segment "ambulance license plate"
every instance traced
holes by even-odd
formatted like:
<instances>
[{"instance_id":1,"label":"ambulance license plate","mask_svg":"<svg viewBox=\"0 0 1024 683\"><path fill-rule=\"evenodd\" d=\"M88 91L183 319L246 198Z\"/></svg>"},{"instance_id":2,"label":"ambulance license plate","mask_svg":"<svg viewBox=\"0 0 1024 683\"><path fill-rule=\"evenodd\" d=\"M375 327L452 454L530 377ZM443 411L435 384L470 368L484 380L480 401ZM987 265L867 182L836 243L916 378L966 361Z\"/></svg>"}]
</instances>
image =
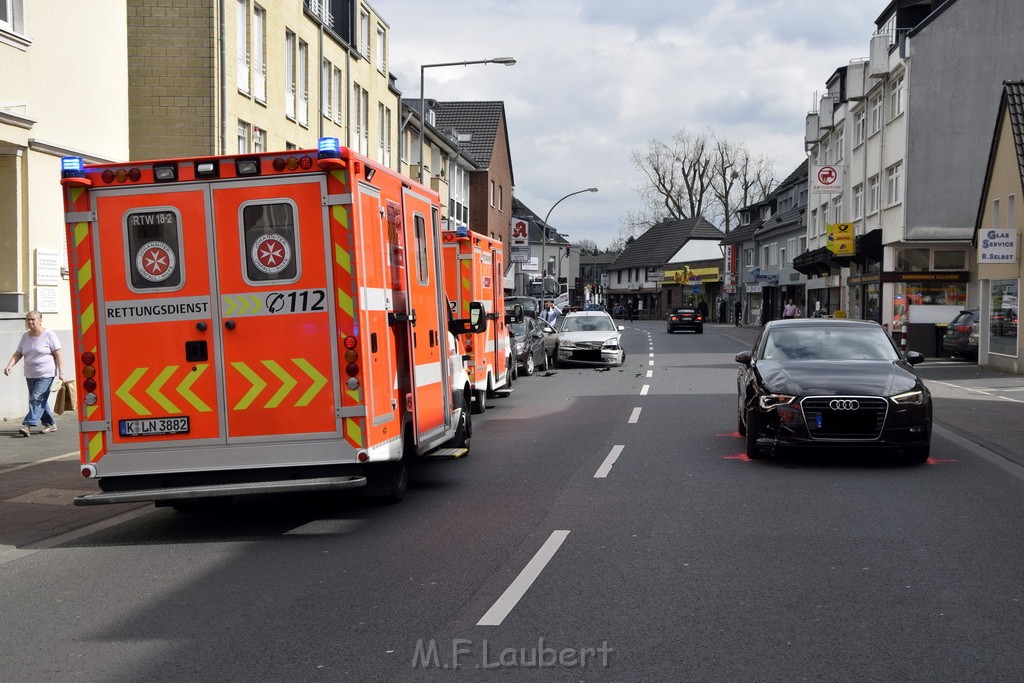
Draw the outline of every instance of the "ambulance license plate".
<instances>
[{"instance_id":1,"label":"ambulance license plate","mask_svg":"<svg viewBox=\"0 0 1024 683\"><path fill-rule=\"evenodd\" d=\"M190 424L188 415L179 417L167 417L127 420L120 420L118 424L120 437L136 437L190 433Z\"/></svg>"}]
</instances>

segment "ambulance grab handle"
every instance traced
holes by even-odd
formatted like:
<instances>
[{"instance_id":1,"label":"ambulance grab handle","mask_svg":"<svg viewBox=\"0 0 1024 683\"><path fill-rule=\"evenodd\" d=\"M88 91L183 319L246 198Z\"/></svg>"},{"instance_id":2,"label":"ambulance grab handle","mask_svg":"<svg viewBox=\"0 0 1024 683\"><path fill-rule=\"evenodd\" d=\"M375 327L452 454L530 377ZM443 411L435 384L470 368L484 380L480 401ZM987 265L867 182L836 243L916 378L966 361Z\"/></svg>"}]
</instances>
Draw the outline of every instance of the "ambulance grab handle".
<instances>
[{"instance_id":1,"label":"ambulance grab handle","mask_svg":"<svg viewBox=\"0 0 1024 683\"><path fill-rule=\"evenodd\" d=\"M233 330L236 326L236 324L234 320L227 320L224 324L225 328L229 330Z\"/></svg>"}]
</instances>

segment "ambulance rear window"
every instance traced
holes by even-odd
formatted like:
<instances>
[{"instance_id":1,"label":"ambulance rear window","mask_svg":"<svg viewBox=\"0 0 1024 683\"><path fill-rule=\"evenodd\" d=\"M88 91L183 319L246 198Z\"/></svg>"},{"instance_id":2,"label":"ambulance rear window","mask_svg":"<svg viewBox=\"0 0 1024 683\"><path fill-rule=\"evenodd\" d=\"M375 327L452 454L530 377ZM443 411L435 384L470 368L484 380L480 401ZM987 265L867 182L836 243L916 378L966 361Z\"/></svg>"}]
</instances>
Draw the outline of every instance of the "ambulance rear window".
<instances>
[{"instance_id":1,"label":"ambulance rear window","mask_svg":"<svg viewBox=\"0 0 1024 683\"><path fill-rule=\"evenodd\" d=\"M182 286L183 257L181 252L180 219L178 212L171 207L126 213L125 218L125 232L127 243L127 270L132 291L170 291L178 289Z\"/></svg>"},{"instance_id":2,"label":"ambulance rear window","mask_svg":"<svg viewBox=\"0 0 1024 683\"><path fill-rule=\"evenodd\" d=\"M254 283L296 281L298 274L298 250L296 242L295 220L296 210L292 203L279 201L272 203L246 203L241 210L241 226L244 236L245 251L243 256L247 281Z\"/></svg>"}]
</instances>

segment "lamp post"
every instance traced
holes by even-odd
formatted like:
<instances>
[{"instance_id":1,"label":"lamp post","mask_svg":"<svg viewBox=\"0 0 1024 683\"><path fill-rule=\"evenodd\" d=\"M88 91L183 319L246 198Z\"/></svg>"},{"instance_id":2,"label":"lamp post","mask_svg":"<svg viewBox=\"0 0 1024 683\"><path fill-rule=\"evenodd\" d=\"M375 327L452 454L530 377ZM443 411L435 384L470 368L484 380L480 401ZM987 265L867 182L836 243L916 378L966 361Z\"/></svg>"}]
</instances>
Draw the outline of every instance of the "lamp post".
<instances>
[{"instance_id":1,"label":"lamp post","mask_svg":"<svg viewBox=\"0 0 1024 683\"><path fill-rule=\"evenodd\" d=\"M544 283L547 276L547 270L546 249L548 234L548 219L555 208L564 200L575 195L587 192L598 192L598 188L592 187L570 193L557 200L547 213L544 220L541 262L543 270L542 281L542 295L543 293Z\"/></svg>"},{"instance_id":2,"label":"lamp post","mask_svg":"<svg viewBox=\"0 0 1024 683\"><path fill-rule=\"evenodd\" d=\"M421 65L420 94L419 166L418 180L422 184L424 180L424 132L426 124L425 115L424 78L426 69L431 68L495 63L510 66L515 65L516 61L513 57L499 57L489 59L427 64Z\"/></svg>"}]
</instances>

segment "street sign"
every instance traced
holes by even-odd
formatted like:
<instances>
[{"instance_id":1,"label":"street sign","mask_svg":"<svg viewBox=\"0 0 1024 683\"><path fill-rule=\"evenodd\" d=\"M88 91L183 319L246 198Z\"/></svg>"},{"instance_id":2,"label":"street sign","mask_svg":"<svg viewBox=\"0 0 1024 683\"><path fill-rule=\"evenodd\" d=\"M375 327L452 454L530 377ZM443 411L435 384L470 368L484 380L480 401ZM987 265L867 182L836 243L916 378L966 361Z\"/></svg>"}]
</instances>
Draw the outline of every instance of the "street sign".
<instances>
[{"instance_id":1,"label":"street sign","mask_svg":"<svg viewBox=\"0 0 1024 683\"><path fill-rule=\"evenodd\" d=\"M518 218L512 218L510 229L510 245L514 247L529 247L529 220Z\"/></svg>"},{"instance_id":2,"label":"street sign","mask_svg":"<svg viewBox=\"0 0 1024 683\"><path fill-rule=\"evenodd\" d=\"M526 263L530 261L530 254L528 250L522 252L513 250L513 251L510 255L510 263Z\"/></svg>"},{"instance_id":3,"label":"street sign","mask_svg":"<svg viewBox=\"0 0 1024 683\"><path fill-rule=\"evenodd\" d=\"M691 290L693 295L694 294L699 294L700 292L700 286L698 285L694 285Z\"/></svg>"},{"instance_id":4,"label":"street sign","mask_svg":"<svg viewBox=\"0 0 1024 683\"><path fill-rule=\"evenodd\" d=\"M843 192L843 166L822 165L824 166L812 166L811 185L810 191L814 194L834 194Z\"/></svg>"}]
</instances>

